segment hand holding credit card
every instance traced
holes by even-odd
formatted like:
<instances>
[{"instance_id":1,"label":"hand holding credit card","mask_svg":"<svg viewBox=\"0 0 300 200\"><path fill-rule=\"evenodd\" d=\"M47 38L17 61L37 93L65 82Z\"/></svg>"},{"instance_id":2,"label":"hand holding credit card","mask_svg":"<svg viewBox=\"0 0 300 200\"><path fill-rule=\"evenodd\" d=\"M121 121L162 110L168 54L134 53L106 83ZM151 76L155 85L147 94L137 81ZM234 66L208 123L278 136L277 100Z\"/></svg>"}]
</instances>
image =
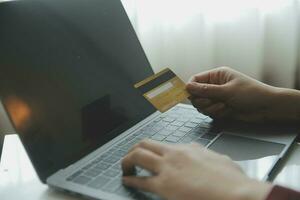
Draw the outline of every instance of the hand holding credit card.
<instances>
[{"instance_id":1,"label":"hand holding credit card","mask_svg":"<svg viewBox=\"0 0 300 200\"><path fill-rule=\"evenodd\" d=\"M149 102L157 109L161 112L164 112L181 102L190 96L188 92L186 91L185 87L185 83L172 71L168 68L167 68L151 76L133 86L138 89Z\"/></svg>"}]
</instances>

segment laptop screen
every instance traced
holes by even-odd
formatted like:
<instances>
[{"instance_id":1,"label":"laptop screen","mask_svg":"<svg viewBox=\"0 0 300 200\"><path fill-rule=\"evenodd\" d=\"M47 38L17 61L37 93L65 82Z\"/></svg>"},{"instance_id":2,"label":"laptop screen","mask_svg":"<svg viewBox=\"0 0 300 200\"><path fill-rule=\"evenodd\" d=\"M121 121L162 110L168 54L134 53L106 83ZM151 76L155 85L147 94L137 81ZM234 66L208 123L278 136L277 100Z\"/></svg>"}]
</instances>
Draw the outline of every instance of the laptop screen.
<instances>
[{"instance_id":1,"label":"laptop screen","mask_svg":"<svg viewBox=\"0 0 300 200\"><path fill-rule=\"evenodd\" d=\"M116 0L23 0L0 3L0 96L13 124L23 143L42 182L50 175L76 161L118 135L155 111L152 107L132 85L137 82L154 73L153 72L120 1Z\"/></svg>"}]
</instances>

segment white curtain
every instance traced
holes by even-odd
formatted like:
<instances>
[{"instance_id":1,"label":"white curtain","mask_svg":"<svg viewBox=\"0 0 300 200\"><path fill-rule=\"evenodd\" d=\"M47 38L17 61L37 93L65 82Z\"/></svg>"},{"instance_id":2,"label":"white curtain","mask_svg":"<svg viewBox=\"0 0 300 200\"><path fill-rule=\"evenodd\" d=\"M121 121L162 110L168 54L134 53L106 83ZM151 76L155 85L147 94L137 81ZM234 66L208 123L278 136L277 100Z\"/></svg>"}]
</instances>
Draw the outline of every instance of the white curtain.
<instances>
[{"instance_id":1,"label":"white curtain","mask_svg":"<svg viewBox=\"0 0 300 200\"><path fill-rule=\"evenodd\" d=\"M165 67L169 67L179 74L184 80L188 80L191 75L218 66L230 66L264 82L278 86L289 87L294 87L300 74L297 68L300 58L300 44L299 40L300 32L300 0L183 0L122 0L124 6L137 33L153 69L157 71Z\"/></svg>"}]
</instances>

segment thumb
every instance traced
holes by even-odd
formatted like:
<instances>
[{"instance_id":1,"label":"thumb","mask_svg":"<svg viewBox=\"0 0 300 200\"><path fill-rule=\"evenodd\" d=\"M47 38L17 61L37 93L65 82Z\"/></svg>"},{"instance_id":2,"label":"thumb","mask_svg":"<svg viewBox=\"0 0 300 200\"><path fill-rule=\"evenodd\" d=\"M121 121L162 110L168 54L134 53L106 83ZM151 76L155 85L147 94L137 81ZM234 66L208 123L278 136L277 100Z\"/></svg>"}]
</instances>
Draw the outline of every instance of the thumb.
<instances>
[{"instance_id":1,"label":"thumb","mask_svg":"<svg viewBox=\"0 0 300 200\"><path fill-rule=\"evenodd\" d=\"M209 98L225 99L228 96L227 91L225 85L219 85L203 83L193 82L191 82L187 84L186 89L190 94L198 97Z\"/></svg>"}]
</instances>

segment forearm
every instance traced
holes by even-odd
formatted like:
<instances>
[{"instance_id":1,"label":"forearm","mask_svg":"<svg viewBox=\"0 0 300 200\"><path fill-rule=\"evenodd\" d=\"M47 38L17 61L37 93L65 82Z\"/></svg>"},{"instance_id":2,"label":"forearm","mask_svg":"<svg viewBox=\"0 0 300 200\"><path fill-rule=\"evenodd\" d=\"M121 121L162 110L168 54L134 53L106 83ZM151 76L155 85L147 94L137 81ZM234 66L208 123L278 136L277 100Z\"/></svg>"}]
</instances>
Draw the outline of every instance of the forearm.
<instances>
[{"instance_id":1,"label":"forearm","mask_svg":"<svg viewBox=\"0 0 300 200\"><path fill-rule=\"evenodd\" d=\"M270 104L272 108L270 112L270 117L272 120L291 121L300 121L300 91L298 90L282 88L274 88L274 96L273 100Z\"/></svg>"}]
</instances>

